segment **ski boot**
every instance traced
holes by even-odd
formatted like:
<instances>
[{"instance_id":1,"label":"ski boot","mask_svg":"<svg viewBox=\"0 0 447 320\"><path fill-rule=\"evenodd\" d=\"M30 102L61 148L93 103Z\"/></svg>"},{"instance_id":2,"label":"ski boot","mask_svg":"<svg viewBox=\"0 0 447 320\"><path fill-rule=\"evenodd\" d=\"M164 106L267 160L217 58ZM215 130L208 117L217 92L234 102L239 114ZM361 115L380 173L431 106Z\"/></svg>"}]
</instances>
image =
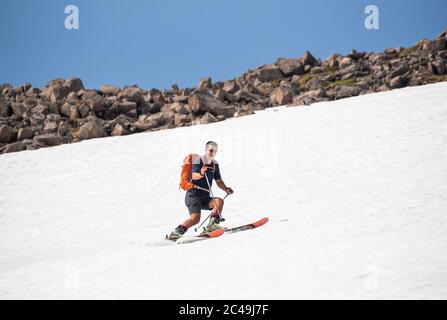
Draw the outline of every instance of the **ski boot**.
<instances>
[{"instance_id":1,"label":"ski boot","mask_svg":"<svg viewBox=\"0 0 447 320\"><path fill-rule=\"evenodd\" d=\"M174 231L168 236L166 236L166 239L169 240L175 241L182 237L185 233L187 229L184 228L186 227L179 226L174 229Z\"/></svg>"},{"instance_id":2,"label":"ski boot","mask_svg":"<svg viewBox=\"0 0 447 320\"><path fill-rule=\"evenodd\" d=\"M204 228L202 234L211 232L221 228L221 226L219 226L219 223L225 221L225 219L220 217L214 217L212 216L207 226L205 227Z\"/></svg>"}]
</instances>

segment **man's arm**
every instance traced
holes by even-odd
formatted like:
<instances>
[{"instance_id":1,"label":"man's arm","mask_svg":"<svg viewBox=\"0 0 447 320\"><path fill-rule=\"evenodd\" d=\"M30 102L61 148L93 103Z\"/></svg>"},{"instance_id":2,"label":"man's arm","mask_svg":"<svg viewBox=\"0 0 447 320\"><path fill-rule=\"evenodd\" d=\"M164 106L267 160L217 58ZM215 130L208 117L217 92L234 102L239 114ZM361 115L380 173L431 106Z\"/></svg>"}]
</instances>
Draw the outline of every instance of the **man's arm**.
<instances>
[{"instance_id":1,"label":"man's arm","mask_svg":"<svg viewBox=\"0 0 447 320\"><path fill-rule=\"evenodd\" d=\"M225 191L226 191L227 187L224 182L223 180L216 180L216 183L219 188Z\"/></svg>"}]
</instances>

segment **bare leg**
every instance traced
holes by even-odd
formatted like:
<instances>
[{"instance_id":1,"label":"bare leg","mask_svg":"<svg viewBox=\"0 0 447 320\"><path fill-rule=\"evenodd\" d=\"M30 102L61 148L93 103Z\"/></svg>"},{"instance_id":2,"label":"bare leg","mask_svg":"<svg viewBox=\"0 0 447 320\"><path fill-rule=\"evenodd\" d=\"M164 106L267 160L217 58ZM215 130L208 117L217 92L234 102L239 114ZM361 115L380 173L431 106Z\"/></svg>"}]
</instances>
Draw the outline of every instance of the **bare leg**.
<instances>
[{"instance_id":1,"label":"bare leg","mask_svg":"<svg viewBox=\"0 0 447 320\"><path fill-rule=\"evenodd\" d=\"M192 213L190 216L190 218L183 222L182 225L188 229L193 226L199 223L200 221L201 214L199 213Z\"/></svg>"},{"instance_id":2,"label":"bare leg","mask_svg":"<svg viewBox=\"0 0 447 320\"><path fill-rule=\"evenodd\" d=\"M211 214L213 217L217 217L219 216L219 212L222 214L223 207L224 203L223 199L216 197L209 201L209 208L212 208Z\"/></svg>"}]
</instances>

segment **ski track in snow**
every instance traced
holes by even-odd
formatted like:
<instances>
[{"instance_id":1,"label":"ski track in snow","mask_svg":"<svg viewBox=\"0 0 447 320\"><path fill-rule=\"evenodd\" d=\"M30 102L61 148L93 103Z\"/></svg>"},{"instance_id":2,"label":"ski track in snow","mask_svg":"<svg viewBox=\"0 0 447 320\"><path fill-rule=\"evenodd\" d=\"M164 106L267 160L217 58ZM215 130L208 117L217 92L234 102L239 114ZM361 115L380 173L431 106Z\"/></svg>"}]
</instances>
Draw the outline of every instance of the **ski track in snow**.
<instances>
[{"instance_id":1,"label":"ski track in snow","mask_svg":"<svg viewBox=\"0 0 447 320\"><path fill-rule=\"evenodd\" d=\"M213 299L260 299L339 298L344 299L447 298L447 82L292 108L280 107L259 112L255 115L205 125L87 141L45 149L0 155L0 299L88 298ZM162 246L164 236L187 217L183 193L177 189L182 158L189 152L202 152L204 142L215 139L220 145L218 157L224 181L236 191L226 199L224 211L227 226L243 224L268 216L271 222L257 229L190 244ZM214 187L215 194L222 196L223 192Z\"/></svg>"}]
</instances>

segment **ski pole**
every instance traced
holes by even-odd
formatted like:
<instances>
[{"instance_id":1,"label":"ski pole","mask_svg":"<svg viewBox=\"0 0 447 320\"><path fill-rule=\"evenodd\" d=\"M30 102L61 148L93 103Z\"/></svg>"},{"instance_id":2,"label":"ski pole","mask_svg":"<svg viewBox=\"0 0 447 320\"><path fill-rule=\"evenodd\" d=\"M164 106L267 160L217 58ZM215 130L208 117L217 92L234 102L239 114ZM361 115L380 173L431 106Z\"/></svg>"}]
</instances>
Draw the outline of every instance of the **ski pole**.
<instances>
[{"instance_id":1,"label":"ski pole","mask_svg":"<svg viewBox=\"0 0 447 320\"><path fill-rule=\"evenodd\" d=\"M199 226L200 227L195 228L196 233L210 217L211 217L212 213L210 213L207 217ZM225 198L230 194L228 194L222 199L225 200Z\"/></svg>"},{"instance_id":2,"label":"ski pole","mask_svg":"<svg viewBox=\"0 0 447 320\"><path fill-rule=\"evenodd\" d=\"M222 217L220 211L218 207L212 191L209 181L205 172L205 176L209 189L209 194L210 192L212 199L213 197L214 204L218 212L220 220ZM195 231L199 230L206 221L211 217L212 213L210 213L207 217L199 226L200 227L195 228ZM227 194L223 199L223 200L228 196L228 192Z\"/></svg>"}]
</instances>

